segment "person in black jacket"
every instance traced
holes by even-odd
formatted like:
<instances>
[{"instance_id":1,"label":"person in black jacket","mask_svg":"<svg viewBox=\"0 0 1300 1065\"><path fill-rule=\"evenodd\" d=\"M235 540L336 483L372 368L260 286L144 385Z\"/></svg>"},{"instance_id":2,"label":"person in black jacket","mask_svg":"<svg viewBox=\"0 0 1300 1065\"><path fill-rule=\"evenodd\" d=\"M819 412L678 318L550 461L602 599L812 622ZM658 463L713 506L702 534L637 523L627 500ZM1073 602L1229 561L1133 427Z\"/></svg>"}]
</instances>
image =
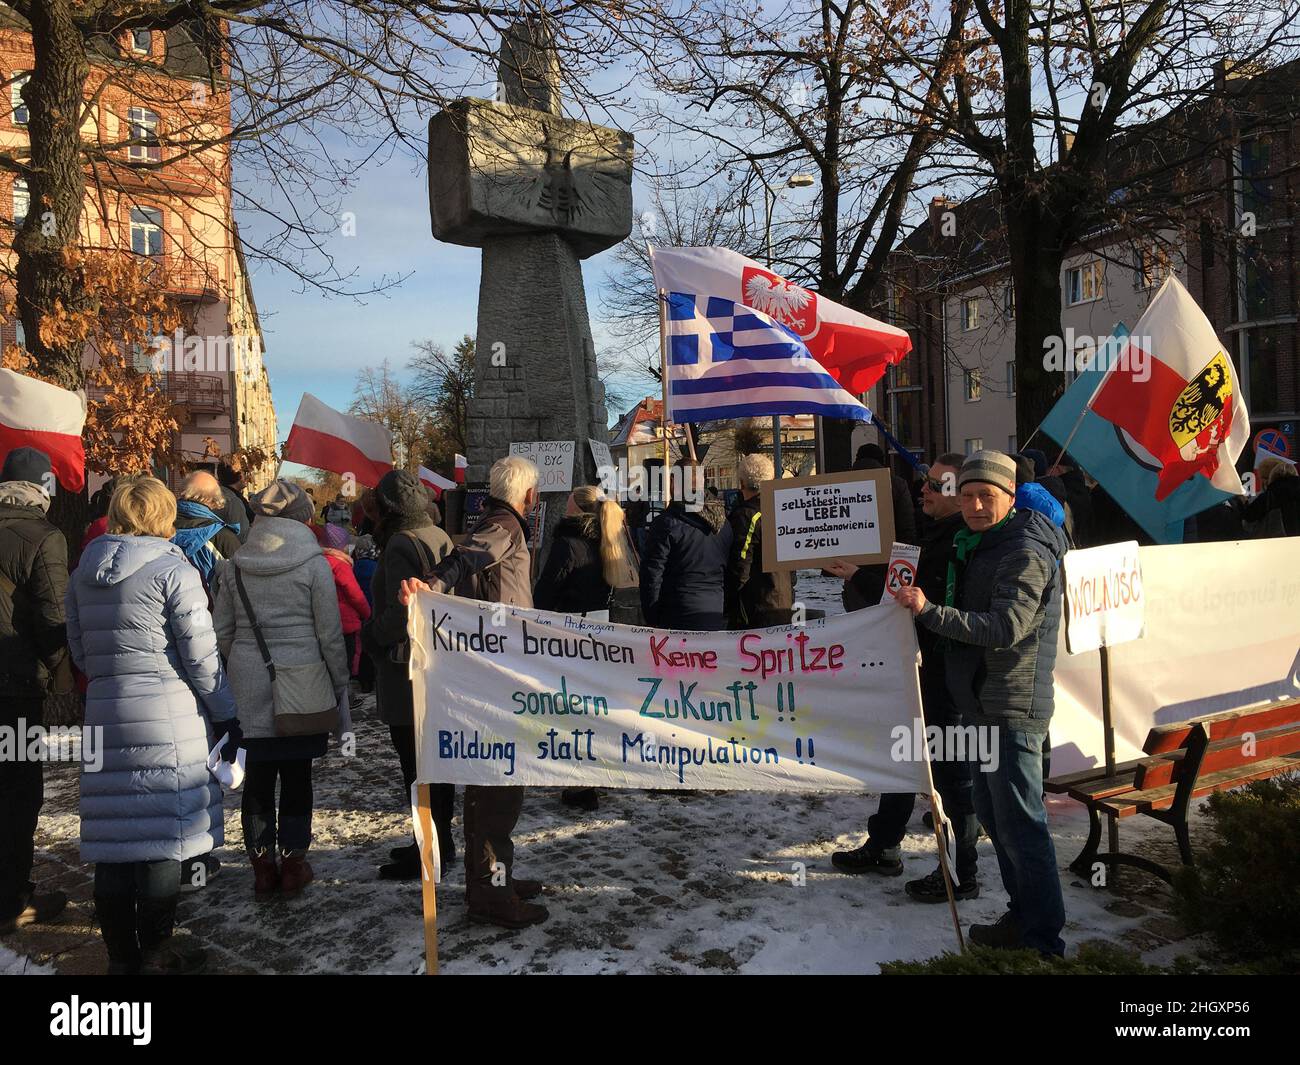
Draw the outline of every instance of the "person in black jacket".
<instances>
[{"instance_id":1,"label":"person in black jacket","mask_svg":"<svg viewBox=\"0 0 1300 1065\"><path fill-rule=\"evenodd\" d=\"M1259 493L1243 507L1243 518L1257 526L1258 537L1300 536L1300 478L1295 465L1280 459L1266 459L1259 467Z\"/></svg>"},{"instance_id":2,"label":"person in black jacket","mask_svg":"<svg viewBox=\"0 0 1300 1065\"><path fill-rule=\"evenodd\" d=\"M887 565L879 564L859 567L855 579L845 581L841 596L845 610L849 612L878 604L884 591ZM905 481L896 474L891 474L892 498L895 529L893 541L911 545L917 544L916 524L910 495ZM859 448L853 469L857 470L886 469L883 452L877 444L864 444Z\"/></svg>"},{"instance_id":3,"label":"person in black jacket","mask_svg":"<svg viewBox=\"0 0 1300 1065\"><path fill-rule=\"evenodd\" d=\"M11 731L26 746L26 729L42 726L42 702L57 673L66 666L68 653L63 602L68 579L66 537L45 518L50 504L51 464L47 454L25 446L9 452L0 471L0 727ZM35 832L43 799L43 764L39 759L0 759L0 934L7 934L17 927L50 920L64 909L68 898L61 892L38 893L29 879L33 865Z\"/></svg>"},{"instance_id":4,"label":"person in black jacket","mask_svg":"<svg viewBox=\"0 0 1300 1065\"><path fill-rule=\"evenodd\" d=\"M931 467L922 489L924 518L919 536L921 550L916 582L931 597L943 598L955 534L965 526L954 487L964 456L952 452L939 457ZM932 762L934 781L955 834L957 884L953 889L957 901L979 897L976 846L980 829L974 812L970 764L963 760L947 758ZM868 821L868 838L859 848L832 854L832 864L842 872L853 874L872 873L888 876L900 876L904 870L898 852L916 801L913 793L888 793L881 795L877 811ZM942 727L961 724L947 688L942 643L934 634L918 626L918 641L922 654L920 677L926 725ZM919 902L947 902L946 888L940 869L905 886L908 895ZM875 585L866 568L838 562L826 569L849 582L860 584L859 597Z\"/></svg>"},{"instance_id":5,"label":"person in black jacket","mask_svg":"<svg viewBox=\"0 0 1300 1065\"><path fill-rule=\"evenodd\" d=\"M564 516L555 528L554 538L546 564L534 588L533 599L535 608L551 611L578 614L609 610L613 589L618 587L628 561L626 556L624 520L621 508L596 487L580 486L569 495ZM587 811L596 810L599 801L597 788L563 788L560 801Z\"/></svg>"},{"instance_id":6,"label":"person in black jacket","mask_svg":"<svg viewBox=\"0 0 1300 1065\"><path fill-rule=\"evenodd\" d=\"M534 604L537 609L580 614L608 609L612 589L616 587L627 561L623 512L617 503L606 498L599 488L581 485L569 495L564 516L557 525L547 562L534 588Z\"/></svg>"},{"instance_id":7,"label":"person in black jacket","mask_svg":"<svg viewBox=\"0 0 1300 1065\"><path fill-rule=\"evenodd\" d=\"M726 628L724 583L732 536L721 501L704 490L700 465L684 459L677 465L681 471L684 499L674 500L652 525L648 533L640 570L640 593L646 622L653 627L716 632Z\"/></svg>"},{"instance_id":8,"label":"person in black jacket","mask_svg":"<svg viewBox=\"0 0 1300 1065\"><path fill-rule=\"evenodd\" d=\"M398 757L403 780L403 796L408 797L416 774L416 759L412 690L404 648L407 640L407 608L399 600L403 580L424 575L450 552L453 543L428 515L428 491L414 474L396 469L384 475L374 493L379 519L375 540L381 552L370 583L372 614L361 627L362 648L373 662L379 717L389 728L390 738ZM455 791L453 784L435 784L430 787L432 819L437 832L442 869L450 869L456 854L451 829ZM390 852L391 861L379 867L381 879L414 880L421 876L418 846L414 841Z\"/></svg>"},{"instance_id":9,"label":"person in black jacket","mask_svg":"<svg viewBox=\"0 0 1300 1065\"><path fill-rule=\"evenodd\" d=\"M739 460L737 471L742 497L727 518L732 532L732 544L726 573L725 598L729 628L740 629L790 624L793 601L793 581L791 571L765 572L763 568L763 544L759 484L774 477L773 462L765 456L750 453Z\"/></svg>"}]
</instances>

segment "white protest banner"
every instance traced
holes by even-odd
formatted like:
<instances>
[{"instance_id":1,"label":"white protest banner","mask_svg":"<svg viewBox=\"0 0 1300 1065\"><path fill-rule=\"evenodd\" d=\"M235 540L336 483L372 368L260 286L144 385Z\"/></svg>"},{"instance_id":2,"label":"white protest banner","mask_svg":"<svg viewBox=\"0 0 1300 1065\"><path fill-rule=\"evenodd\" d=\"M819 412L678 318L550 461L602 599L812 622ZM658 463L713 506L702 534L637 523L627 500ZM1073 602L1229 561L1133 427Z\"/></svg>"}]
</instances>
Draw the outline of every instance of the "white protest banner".
<instances>
[{"instance_id":1,"label":"white protest banner","mask_svg":"<svg viewBox=\"0 0 1300 1065\"><path fill-rule=\"evenodd\" d=\"M1080 550L1070 550L1064 557L1065 594L1063 607L1067 648L1070 654L1078 654L1105 646L1110 647L1141 638L1146 624L1139 547L1135 540Z\"/></svg>"},{"instance_id":2,"label":"white protest banner","mask_svg":"<svg viewBox=\"0 0 1300 1065\"><path fill-rule=\"evenodd\" d=\"M574 440L556 440L552 441L517 442L510 443L509 454L526 458L537 466L539 476L538 492L569 492L572 488L572 475L576 446Z\"/></svg>"},{"instance_id":3,"label":"white protest banner","mask_svg":"<svg viewBox=\"0 0 1300 1065\"><path fill-rule=\"evenodd\" d=\"M767 481L760 485L763 538L763 570L767 572L815 567L835 559L861 564L885 564L893 537L892 488L888 470L864 470Z\"/></svg>"},{"instance_id":4,"label":"white protest banner","mask_svg":"<svg viewBox=\"0 0 1300 1065\"><path fill-rule=\"evenodd\" d=\"M1250 541L1156 546L1139 548L1145 605L1145 636L1109 650L1116 757L1120 761L1141 756L1146 735L1154 725L1175 723L1203 715L1300 698L1300 537L1280 537ZM1053 773L1068 773L1100 764L1103 758L1098 651L1067 656L1062 630L1054 675L1056 708L1051 724Z\"/></svg>"},{"instance_id":5,"label":"white protest banner","mask_svg":"<svg viewBox=\"0 0 1300 1065\"><path fill-rule=\"evenodd\" d=\"M588 438L588 442L598 472L601 468L612 469L615 465L609 445L607 443Z\"/></svg>"},{"instance_id":6,"label":"white protest banner","mask_svg":"<svg viewBox=\"0 0 1300 1065\"><path fill-rule=\"evenodd\" d=\"M411 599L409 623L419 781L465 784L783 791L929 791L924 755L931 737L922 732L915 631L909 612L879 607L796 626L732 632L684 632L634 627L423 592Z\"/></svg>"},{"instance_id":7,"label":"white protest banner","mask_svg":"<svg viewBox=\"0 0 1300 1065\"><path fill-rule=\"evenodd\" d=\"M892 545L880 602L885 603L892 602L899 591L916 583L919 561L921 550L919 546L895 542Z\"/></svg>"}]
</instances>

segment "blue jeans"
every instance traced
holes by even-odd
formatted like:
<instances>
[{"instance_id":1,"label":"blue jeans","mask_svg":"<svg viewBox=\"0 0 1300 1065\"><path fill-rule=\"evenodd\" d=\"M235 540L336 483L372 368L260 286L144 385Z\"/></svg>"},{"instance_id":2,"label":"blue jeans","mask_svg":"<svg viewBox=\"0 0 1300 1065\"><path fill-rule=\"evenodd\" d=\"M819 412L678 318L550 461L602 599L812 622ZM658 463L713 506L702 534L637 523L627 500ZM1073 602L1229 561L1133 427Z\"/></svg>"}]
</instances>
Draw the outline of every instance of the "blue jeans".
<instances>
[{"instance_id":1,"label":"blue jeans","mask_svg":"<svg viewBox=\"0 0 1300 1065\"><path fill-rule=\"evenodd\" d=\"M1048 827L1043 797L1042 755L1045 736L1000 726L996 731L999 759L997 770L989 773L980 765L973 766L975 811L993 842L1005 890L1010 898L1009 908L1026 946L1047 954L1064 955L1064 943L1060 936L1065 920L1064 905L1054 846Z\"/></svg>"}]
</instances>

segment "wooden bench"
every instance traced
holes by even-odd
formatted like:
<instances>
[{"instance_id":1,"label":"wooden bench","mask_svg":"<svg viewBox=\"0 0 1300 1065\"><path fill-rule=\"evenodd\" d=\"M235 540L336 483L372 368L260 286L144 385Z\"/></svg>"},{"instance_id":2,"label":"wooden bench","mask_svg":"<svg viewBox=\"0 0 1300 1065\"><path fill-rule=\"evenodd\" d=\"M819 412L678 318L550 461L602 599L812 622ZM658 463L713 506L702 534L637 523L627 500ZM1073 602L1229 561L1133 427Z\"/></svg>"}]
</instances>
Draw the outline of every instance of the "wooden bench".
<instances>
[{"instance_id":1,"label":"wooden bench","mask_svg":"<svg viewBox=\"0 0 1300 1065\"><path fill-rule=\"evenodd\" d=\"M1188 812L1193 799L1300 768L1300 703L1288 703L1247 710L1230 711L1151 729L1143 747L1144 757L1117 764L1111 774L1103 766L1050 779L1043 785L1047 793L1067 795L1086 805L1090 816L1090 833L1083 850L1068 868L1089 880L1097 861L1109 866L1128 865L1146 870L1167 882L1173 882L1169 868L1139 855L1099 852L1102 836L1101 815L1118 820L1142 813L1173 827L1183 864L1193 864L1188 827Z\"/></svg>"}]
</instances>

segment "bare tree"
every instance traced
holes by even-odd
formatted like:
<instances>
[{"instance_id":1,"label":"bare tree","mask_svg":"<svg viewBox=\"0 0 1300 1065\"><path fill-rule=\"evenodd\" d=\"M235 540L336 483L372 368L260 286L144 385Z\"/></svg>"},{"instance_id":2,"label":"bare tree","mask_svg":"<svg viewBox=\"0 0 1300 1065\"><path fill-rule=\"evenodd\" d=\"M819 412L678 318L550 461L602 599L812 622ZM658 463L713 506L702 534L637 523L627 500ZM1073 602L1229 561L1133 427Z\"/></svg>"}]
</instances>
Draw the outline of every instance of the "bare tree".
<instances>
[{"instance_id":1,"label":"bare tree","mask_svg":"<svg viewBox=\"0 0 1300 1065\"><path fill-rule=\"evenodd\" d=\"M919 191L934 178L933 148L943 130L932 119L933 106L963 49L959 27L933 29L924 21L924 0L881 7L858 0L800 0L774 9L706 0L685 12L669 11L654 27L650 77L661 95L647 102L643 121L672 144L656 167L665 182L659 198L687 196L693 188L703 197L667 213L704 236L771 264L778 272L858 310L872 310L889 255ZM796 174L815 178L816 192L811 207L780 209L777 196ZM832 466L847 466L850 425L826 425ZM627 261L626 286L615 285L616 316L627 320L628 285L641 282L640 250ZM913 64L895 48L899 40L911 42L934 59L929 67ZM962 11L972 0L958 0Z\"/></svg>"},{"instance_id":2,"label":"bare tree","mask_svg":"<svg viewBox=\"0 0 1300 1065\"><path fill-rule=\"evenodd\" d=\"M354 387L354 396L348 413L384 425L392 434L396 466L414 470L424 458L435 422L431 411L414 389L395 375L387 359L378 367L366 367L359 371Z\"/></svg>"},{"instance_id":3,"label":"bare tree","mask_svg":"<svg viewBox=\"0 0 1300 1065\"><path fill-rule=\"evenodd\" d=\"M1224 89L1218 73L1227 64L1273 64L1297 54L1295 0L1151 0L1133 5L1053 0L974 0L973 11L955 0L947 6L950 24L961 27L964 55L933 103L932 113L954 162L983 171L999 205L1014 288L1017 426L1022 439L1038 425L1063 387L1063 377L1043 364L1046 344L1061 334L1061 267L1067 254L1110 228L1146 226L1151 233L1187 217L1188 200L1209 190L1212 158L1223 146ZM899 39L897 52L921 69L939 69L937 55ZM917 108L924 103L918 91L899 84ZM1188 108L1198 108L1194 121L1188 121Z\"/></svg>"}]
</instances>

